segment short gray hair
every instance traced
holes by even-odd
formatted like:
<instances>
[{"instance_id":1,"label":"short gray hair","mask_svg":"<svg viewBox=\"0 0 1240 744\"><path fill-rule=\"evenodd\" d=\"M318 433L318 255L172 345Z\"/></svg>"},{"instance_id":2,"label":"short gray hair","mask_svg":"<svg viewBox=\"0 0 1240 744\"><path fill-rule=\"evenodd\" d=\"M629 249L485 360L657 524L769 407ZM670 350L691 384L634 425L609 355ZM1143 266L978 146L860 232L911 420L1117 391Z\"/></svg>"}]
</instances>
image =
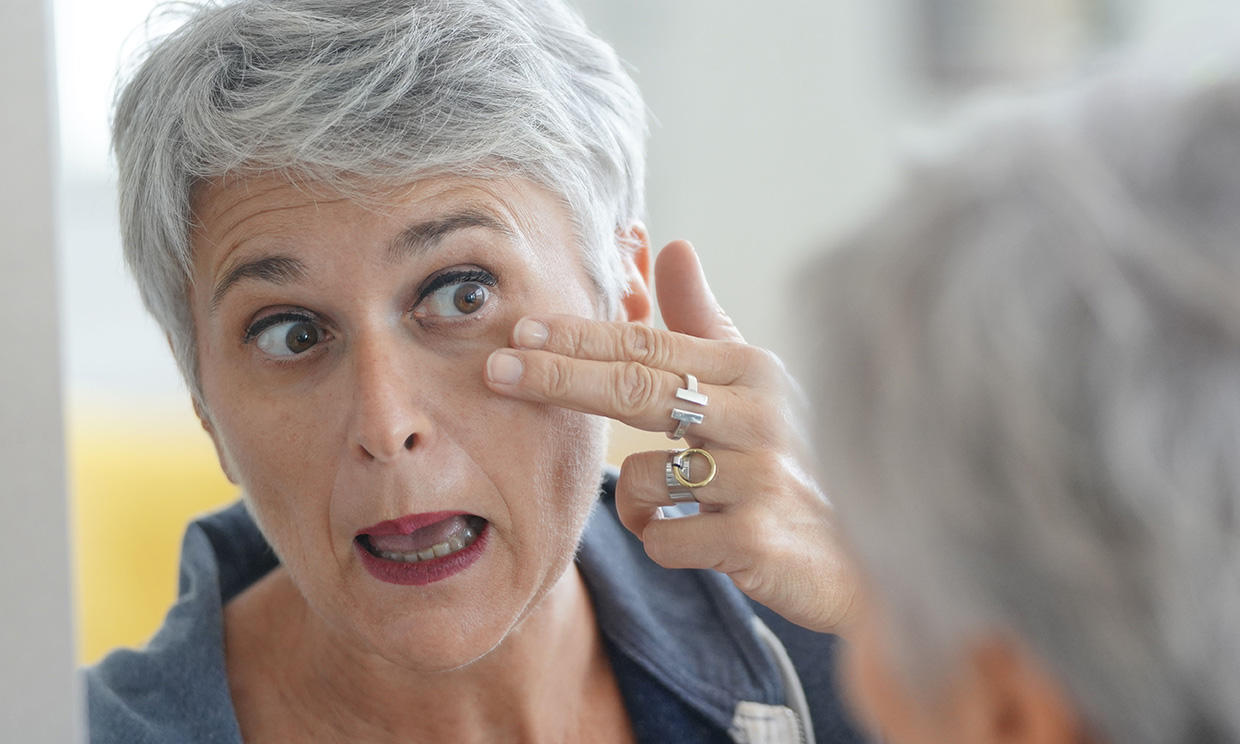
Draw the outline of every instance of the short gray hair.
<instances>
[{"instance_id":1,"label":"short gray hair","mask_svg":"<svg viewBox=\"0 0 1240 744\"><path fill-rule=\"evenodd\" d=\"M195 397L200 398L192 316L189 308L191 200L197 184L229 174L283 173L325 183L348 194L364 187L400 186L430 175L528 178L563 198L575 223L588 272L609 311L614 310L626 286L621 258L628 246L617 233L643 218L646 116L639 92L612 49L588 31L581 18L560 0L242 0L230 3L192 3L180 28L155 42L117 98L112 136L119 167L121 233L127 261L147 307L169 336L177 362Z\"/></svg>"},{"instance_id":2,"label":"short gray hair","mask_svg":"<svg viewBox=\"0 0 1240 744\"><path fill-rule=\"evenodd\" d=\"M807 380L818 398L816 425L823 477L848 535L892 620L893 659L923 689L938 679L963 641L977 634L1005 630L1019 636L1065 685L1084 716L1109 740L1127 744L1240 743L1240 64L1160 71L1155 66L1116 71L1048 99L1001 107L968 123L963 137L912 166L902 189L856 236L814 268L814 371Z\"/></svg>"}]
</instances>

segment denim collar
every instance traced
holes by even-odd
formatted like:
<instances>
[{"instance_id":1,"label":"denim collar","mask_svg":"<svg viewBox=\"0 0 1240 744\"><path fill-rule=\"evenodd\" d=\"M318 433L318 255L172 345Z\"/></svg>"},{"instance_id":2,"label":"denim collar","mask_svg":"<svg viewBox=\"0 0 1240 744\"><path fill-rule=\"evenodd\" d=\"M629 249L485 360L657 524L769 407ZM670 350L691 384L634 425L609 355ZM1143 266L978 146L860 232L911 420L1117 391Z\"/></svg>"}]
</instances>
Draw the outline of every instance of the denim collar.
<instances>
[{"instance_id":1,"label":"denim collar","mask_svg":"<svg viewBox=\"0 0 1240 744\"><path fill-rule=\"evenodd\" d=\"M746 598L722 574L707 570L670 570L657 565L647 555L640 540L621 525L615 511L616 472L610 469L605 476L600 500L591 516L576 560L592 595L598 624L604 637L675 695L725 731L731 724L739 702L746 701L779 706L785 701L780 672L770 652L754 630L754 613Z\"/></svg>"}]
</instances>

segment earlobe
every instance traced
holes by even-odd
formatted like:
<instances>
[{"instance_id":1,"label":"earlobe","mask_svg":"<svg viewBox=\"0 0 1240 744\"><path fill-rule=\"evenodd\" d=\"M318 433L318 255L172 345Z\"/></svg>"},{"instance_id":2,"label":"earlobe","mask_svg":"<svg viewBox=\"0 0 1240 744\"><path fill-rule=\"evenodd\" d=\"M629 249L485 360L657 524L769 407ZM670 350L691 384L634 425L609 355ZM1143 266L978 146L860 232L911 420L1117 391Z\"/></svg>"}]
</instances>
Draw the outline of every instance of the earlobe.
<instances>
[{"instance_id":1,"label":"earlobe","mask_svg":"<svg viewBox=\"0 0 1240 744\"><path fill-rule=\"evenodd\" d=\"M651 249L649 236L644 225L635 222L623 230L617 232L617 240L621 243L626 280L625 294L621 299L620 316L617 320L650 324L653 319L653 305L650 288Z\"/></svg>"}]
</instances>

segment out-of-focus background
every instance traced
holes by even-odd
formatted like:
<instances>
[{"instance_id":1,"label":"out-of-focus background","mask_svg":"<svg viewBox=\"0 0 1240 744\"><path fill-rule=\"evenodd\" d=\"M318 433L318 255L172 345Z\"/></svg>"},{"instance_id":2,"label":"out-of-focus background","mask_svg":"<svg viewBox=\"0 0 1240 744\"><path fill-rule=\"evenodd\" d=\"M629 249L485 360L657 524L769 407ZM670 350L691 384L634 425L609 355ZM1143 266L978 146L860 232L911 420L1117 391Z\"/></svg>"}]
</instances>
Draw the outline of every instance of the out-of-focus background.
<instances>
[{"instance_id":1,"label":"out-of-focus background","mask_svg":"<svg viewBox=\"0 0 1240 744\"><path fill-rule=\"evenodd\" d=\"M817 291L796 276L796 265L863 214L892 180L901 143L911 128L931 123L964 98L1054 82L1125 47L1160 43L1236 18L1235 2L1197 0L771 0L576 0L591 26L629 61L655 119L649 149L649 227L657 245L684 236L697 244L717 295L750 341L795 358L799 339L788 330L797 299ZM114 646L144 644L175 595L178 541L190 517L236 498L237 492L220 474L210 443L198 426L161 334L142 309L122 263L115 216L115 178L108 150L108 113L118 67L142 43L153 0L53 0L60 123L60 282L75 585L81 662L94 662ZM616 463L630 450L667 447L664 437L617 430L612 452Z\"/></svg>"}]
</instances>

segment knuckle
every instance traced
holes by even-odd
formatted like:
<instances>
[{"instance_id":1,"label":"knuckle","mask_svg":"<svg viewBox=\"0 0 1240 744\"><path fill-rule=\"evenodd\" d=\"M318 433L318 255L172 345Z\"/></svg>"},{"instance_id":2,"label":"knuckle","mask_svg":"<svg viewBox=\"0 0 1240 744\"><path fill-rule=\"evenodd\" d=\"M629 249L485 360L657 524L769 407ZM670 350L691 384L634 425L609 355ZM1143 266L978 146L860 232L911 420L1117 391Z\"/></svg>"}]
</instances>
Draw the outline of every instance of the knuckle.
<instances>
[{"instance_id":1,"label":"knuckle","mask_svg":"<svg viewBox=\"0 0 1240 744\"><path fill-rule=\"evenodd\" d=\"M569 322L557 327L555 332L559 338L560 344L566 349L580 349L585 348L590 339L588 337L588 326L582 323Z\"/></svg>"},{"instance_id":2,"label":"knuckle","mask_svg":"<svg viewBox=\"0 0 1240 744\"><path fill-rule=\"evenodd\" d=\"M731 371L731 377L738 379L751 374L751 366L754 362L753 353L755 348L742 342L732 341L722 341L719 347L722 358L722 368Z\"/></svg>"},{"instance_id":3,"label":"knuckle","mask_svg":"<svg viewBox=\"0 0 1240 744\"><path fill-rule=\"evenodd\" d=\"M636 362L626 362L620 367L617 384L615 385L616 407L619 412L631 415L646 409L654 394L656 383L652 370L644 365Z\"/></svg>"},{"instance_id":4,"label":"knuckle","mask_svg":"<svg viewBox=\"0 0 1240 744\"><path fill-rule=\"evenodd\" d=\"M639 323L628 323L623 328L621 335L621 342L620 357L626 361L637 362L645 364L656 364L656 360L664 353L662 349L663 345L656 330L649 326Z\"/></svg>"},{"instance_id":5,"label":"knuckle","mask_svg":"<svg viewBox=\"0 0 1240 744\"><path fill-rule=\"evenodd\" d=\"M545 378L545 391L548 396L559 399L566 398L572 392L573 380L572 373L566 359L554 358L552 362L547 368Z\"/></svg>"},{"instance_id":6,"label":"knuckle","mask_svg":"<svg viewBox=\"0 0 1240 744\"><path fill-rule=\"evenodd\" d=\"M747 367L759 379L767 380L775 378L783 371L784 367L782 360L772 351L758 347L750 346L747 355Z\"/></svg>"}]
</instances>

